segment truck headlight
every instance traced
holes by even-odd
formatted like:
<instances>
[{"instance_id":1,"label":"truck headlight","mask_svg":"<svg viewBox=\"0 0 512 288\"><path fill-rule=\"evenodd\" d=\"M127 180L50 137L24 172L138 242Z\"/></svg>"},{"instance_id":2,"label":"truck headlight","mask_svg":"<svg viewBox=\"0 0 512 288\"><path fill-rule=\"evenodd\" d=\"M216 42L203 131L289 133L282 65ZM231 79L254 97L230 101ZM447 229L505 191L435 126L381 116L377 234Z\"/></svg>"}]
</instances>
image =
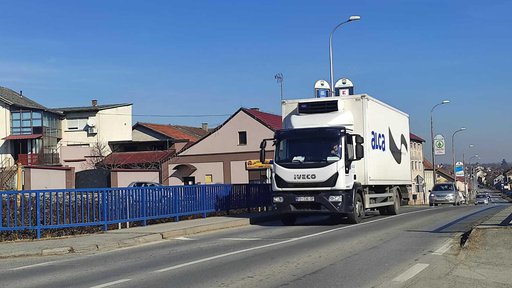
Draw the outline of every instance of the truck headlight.
<instances>
[{"instance_id":1,"label":"truck headlight","mask_svg":"<svg viewBox=\"0 0 512 288\"><path fill-rule=\"evenodd\" d=\"M273 202L276 203L280 203L284 202L284 198L280 196L277 196L273 197Z\"/></svg>"},{"instance_id":2,"label":"truck headlight","mask_svg":"<svg viewBox=\"0 0 512 288\"><path fill-rule=\"evenodd\" d=\"M331 202L342 202L342 197L343 199L342 195L337 195L333 196L329 196L328 201Z\"/></svg>"}]
</instances>

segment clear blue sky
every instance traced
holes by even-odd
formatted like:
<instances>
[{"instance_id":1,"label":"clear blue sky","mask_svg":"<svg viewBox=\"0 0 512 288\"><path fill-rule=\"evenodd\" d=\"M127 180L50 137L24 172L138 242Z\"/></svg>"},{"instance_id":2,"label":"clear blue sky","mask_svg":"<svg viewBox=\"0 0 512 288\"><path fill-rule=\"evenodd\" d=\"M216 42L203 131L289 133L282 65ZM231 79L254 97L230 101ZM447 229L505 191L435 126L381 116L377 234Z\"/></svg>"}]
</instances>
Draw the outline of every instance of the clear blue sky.
<instances>
[{"instance_id":1,"label":"clear blue sky","mask_svg":"<svg viewBox=\"0 0 512 288\"><path fill-rule=\"evenodd\" d=\"M347 77L354 81L357 93L367 93L410 114L411 131L429 142L431 107L445 98L452 102L437 108L434 115L435 131L444 135L450 149L452 132L463 126L468 130L456 135L457 158L479 154L483 162L500 162L503 158L512 163L511 87L512 83L512 1L504 0L481 1L465 0L456 1L426 0L281 1L277 0L259 1L106 1L0 1L2 16L0 20L0 86L23 91L25 95L48 107L90 105L90 99L97 99L100 104L133 102L135 115L188 115L193 117L157 117L135 116L133 121L194 125L207 122L212 126L222 123L227 116L208 117L199 115L230 115L241 107L258 107L264 111L279 114L279 88L273 77L277 72L284 73L284 98L304 98L312 95L315 80L329 78L328 39L331 29L351 15L361 15L362 20L342 26L333 37L335 78ZM451 152L449 148L447 155L438 157L437 162L451 163ZM424 152L430 159L430 147L427 142Z\"/></svg>"}]
</instances>

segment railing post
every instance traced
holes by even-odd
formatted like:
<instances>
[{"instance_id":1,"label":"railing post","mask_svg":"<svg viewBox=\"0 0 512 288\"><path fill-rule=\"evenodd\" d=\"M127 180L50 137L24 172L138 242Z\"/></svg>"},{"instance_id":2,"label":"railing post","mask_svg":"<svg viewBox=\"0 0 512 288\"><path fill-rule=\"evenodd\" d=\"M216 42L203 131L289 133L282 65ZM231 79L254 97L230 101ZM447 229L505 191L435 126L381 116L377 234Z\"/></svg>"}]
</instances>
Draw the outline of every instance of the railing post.
<instances>
[{"instance_id":1,"label":"railing post","mask_svg":"<svg viewBox=\"0 0 512 288\"><path fill-rule=\"evenodd\" d=\"M102 191L102 201L103 219L104 223L103 227L103 231L107 231L108 230L107 207L106 195L106 191L104 188Z\"/></svg>"},{"instance_id":2,"label":"railing post","mask_svg":"<svg viewBox=\"0 0 512 288\"><path fill-rule=\"evenodd\" d=\"M40 213L41 215L40 209L41 211L40 202L40 191L36 191L36 224L37 222L36 231L36 238L39 239L40 239L41 225Z\"/></svg>"},{"instance_id":3,"label":"railing post","mask_svg":"<svg viewBox=\"0 0 512 288\"><path fill-rule=\"evenodd\" d=\"M142 189L141 188L140 192L142 196L143 215L144 219L143 221L143 225L146 226L147 224L147 203L147 191L145 191Z\"/></svg>"},{"instance_id":4,"label":"railing post","mask_svg":"<svg viewBox=\"0 0 512 288\"><path fill-rule=\"evenodd\" d=\"M250 189L251 184L245 184L245 194L246 202L247 212L250 213L251 208L251 204L250 197L251 189Z\"/></svg>"},{"instance_id":5,"label":"railing post","mask_svg":"<svg viewBox=\"0 0 512 288\"><path fill-rule=\"evenodd\" d=\"M181 188L177 188L174 190L175 194L174 200L176 211L175 221L178 222L179 220L179 214L180 210L179 203L179 197Z\"/></svg>"},{"instance_id":6,"label":"railing post","mask_svg":"<svg viewBox=\"0 0 512 288\"><path fill-rule=\"evenodd\" d=\"M206 218L207 216L206 210L207 206L207 200L206 195L207 197L207 192L206 185L202 185L201 188L202 199L203 203L202 207L203 213L203 218Z\"/></svg>"}]
</instances>

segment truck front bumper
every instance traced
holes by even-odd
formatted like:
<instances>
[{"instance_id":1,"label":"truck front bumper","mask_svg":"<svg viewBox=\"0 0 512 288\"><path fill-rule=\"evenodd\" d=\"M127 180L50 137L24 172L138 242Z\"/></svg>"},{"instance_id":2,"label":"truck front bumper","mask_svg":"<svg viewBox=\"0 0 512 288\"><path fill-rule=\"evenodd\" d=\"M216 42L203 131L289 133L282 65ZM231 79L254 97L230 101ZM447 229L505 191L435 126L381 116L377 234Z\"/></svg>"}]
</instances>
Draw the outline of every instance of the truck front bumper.
<instances>
[{"instance_id":1,"label":"truck front bumper","mask_svg":"<svg viewBox=\"0 0 512 288\"><path fill-rule=\"evenodd\" d=\"M275 193L273 195L273 203L278 212L284 214L296 213L299 214L349 214L354 210L352 190L347 191L332 191L317 193L306 193L301 191L300 193L289 192Z\"/></svg>"}]
</instances>

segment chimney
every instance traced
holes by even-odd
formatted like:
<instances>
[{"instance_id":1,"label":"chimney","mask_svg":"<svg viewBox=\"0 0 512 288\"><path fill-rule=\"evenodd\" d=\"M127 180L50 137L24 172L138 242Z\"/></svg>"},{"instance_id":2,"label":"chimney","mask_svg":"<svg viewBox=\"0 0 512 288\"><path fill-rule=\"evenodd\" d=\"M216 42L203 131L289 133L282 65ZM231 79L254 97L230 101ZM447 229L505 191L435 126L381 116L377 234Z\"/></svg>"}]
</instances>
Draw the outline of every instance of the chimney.
<instances>
[{"instance_id":1,"label":"chimney","mask_svg":"<svg viewBox=\"0 0 512 288\"><path fill-rule=\"evenodd\" d=\"M206 131L208 131L208 123L202 123L202 129Z\"/></svg>"},{"instance_id":2,"label":"chimney","mask_svg":"<svg viewBox=\"0 0 512 288\"><path fill-rule=\"evenodd\" d=\"M94 99L90 102L92 102L92 106L95 107L97 106L97 100Z\"/></svg>"},{"instance_id":3,"label":"chimney","mask_svg":"<svg viewBox=\"0 0 512 288\"><path fill-rule=\"evenodd\" d=\"M23 93L22 95L23 91L21 89L19 93L21 97L23 97Z\"/></svg>"},{"instance_id":4,"label":"chimney","mask_svg":"<svg viewBox=\"0 0 512 288\"><path fill-rule=\"evenodd\" d=\"M257 111L259 111L259 108L257 107L252 107L254 108L250 108L250 110Z\"/></svg>"}]
</instances>

